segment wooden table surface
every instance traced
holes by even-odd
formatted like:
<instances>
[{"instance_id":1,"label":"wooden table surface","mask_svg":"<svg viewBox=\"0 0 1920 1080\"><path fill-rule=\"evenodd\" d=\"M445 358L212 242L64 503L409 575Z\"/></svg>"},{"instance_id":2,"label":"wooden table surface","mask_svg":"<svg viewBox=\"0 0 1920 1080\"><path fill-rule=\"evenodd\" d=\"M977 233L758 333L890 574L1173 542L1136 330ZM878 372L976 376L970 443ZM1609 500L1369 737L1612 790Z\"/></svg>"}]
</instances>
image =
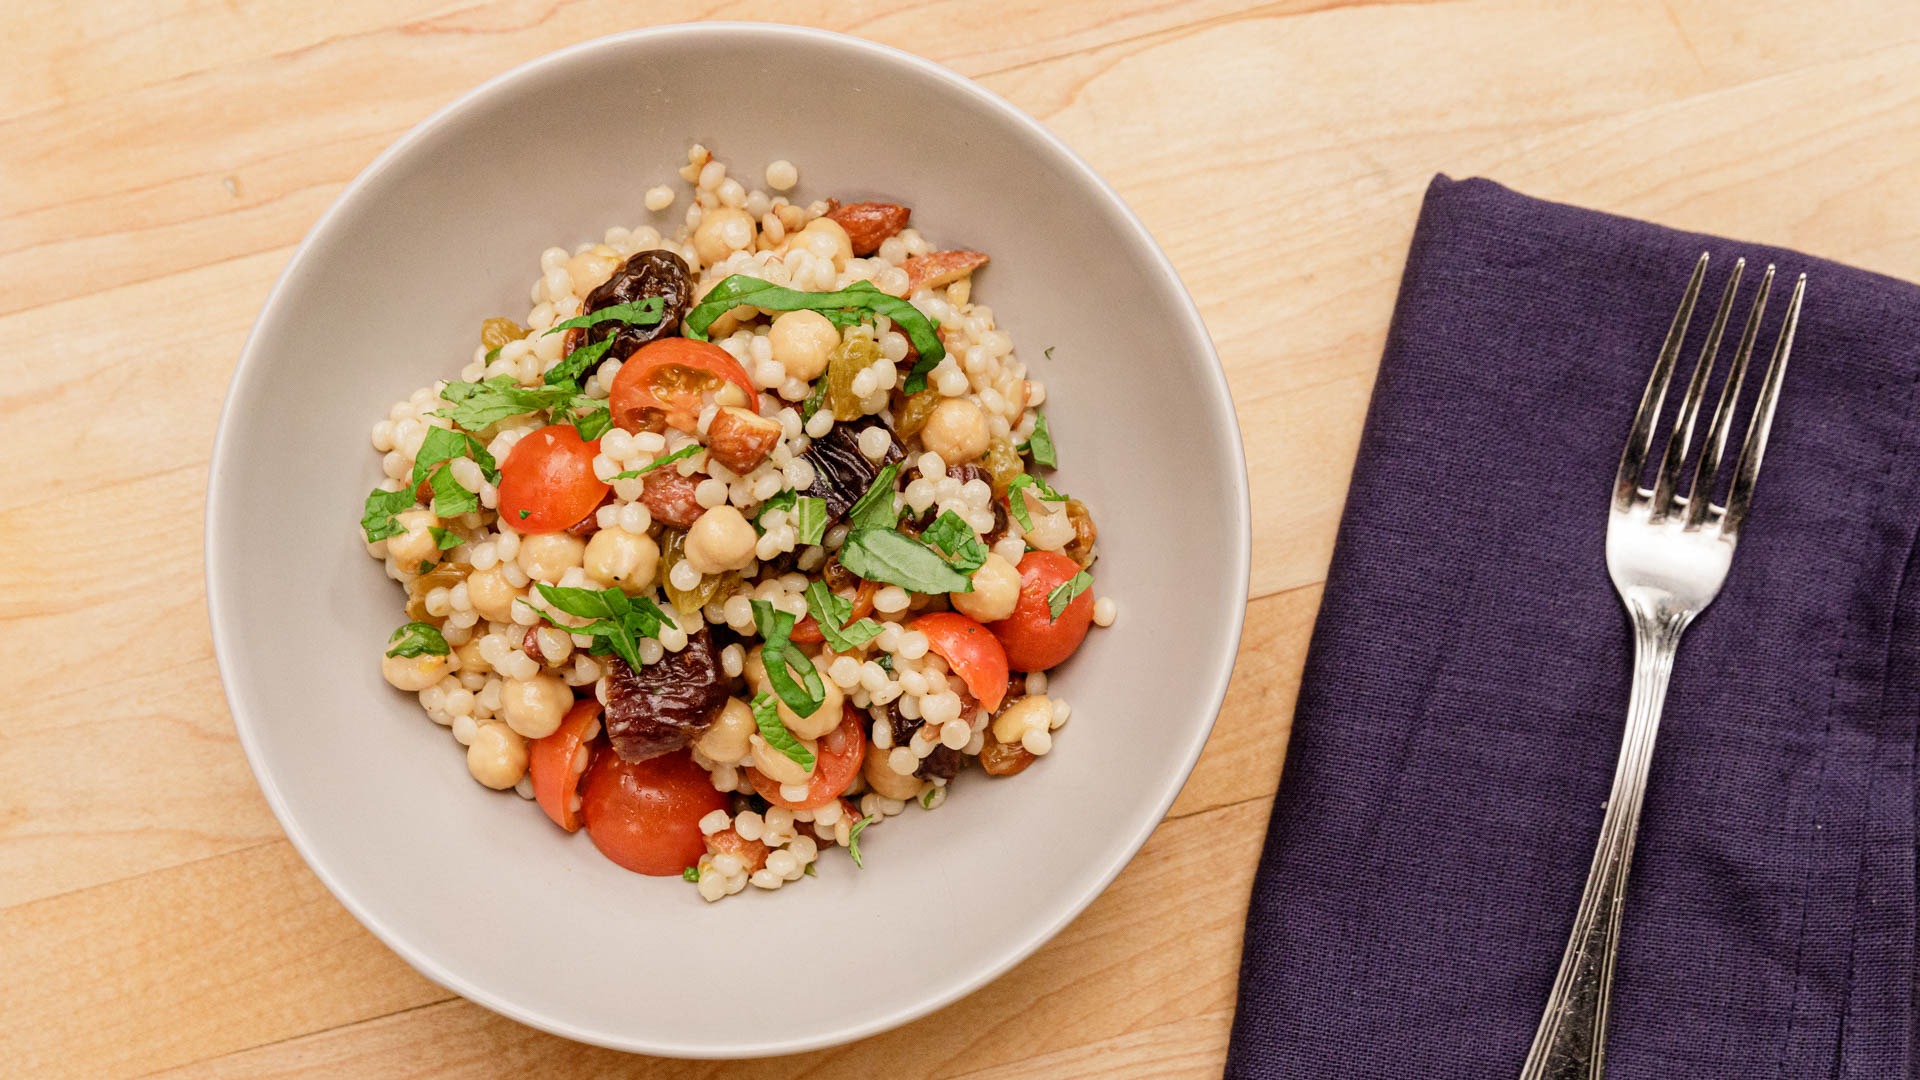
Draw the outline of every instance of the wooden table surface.
<instances>
[{"instance_id":1,"label":"wooden table surface","mask_svg":"<svg viewBox=\"0 0 1920 1080\"><path fill-rule=\"evenodd\" d=\"M575 0L86 0L0 4L0 455L8 479L0 498L0 1049L14 1075L412 1075L1040 1077L1218 1075L1231 1019L1243 909L1282 760L1297 680L1407 239L1430 175L1488 175L1531 193L1819 253L1914 279L1920 266L1920 17L1909 3L1648 0L1388 2L1168 0L788 0L784 3ZM1045 122L1116 185L1166 248L1200 304L1228 371L1250 457L1255 530L1252 600L1236 680L1207 753L1165 824L1108 893L1054 941L991 987L905 1028L836 1050L740 1064L656 1061L578 1046L497 1017L421 978L353 921L294 854L252 782L220 691L204 612L200 546L203 487L217 410L245 332L292 248L354 173L410 125L489 75L590 36L691 16L806 22L902 46L970 75Z\"/></svg>"}]
</instances>

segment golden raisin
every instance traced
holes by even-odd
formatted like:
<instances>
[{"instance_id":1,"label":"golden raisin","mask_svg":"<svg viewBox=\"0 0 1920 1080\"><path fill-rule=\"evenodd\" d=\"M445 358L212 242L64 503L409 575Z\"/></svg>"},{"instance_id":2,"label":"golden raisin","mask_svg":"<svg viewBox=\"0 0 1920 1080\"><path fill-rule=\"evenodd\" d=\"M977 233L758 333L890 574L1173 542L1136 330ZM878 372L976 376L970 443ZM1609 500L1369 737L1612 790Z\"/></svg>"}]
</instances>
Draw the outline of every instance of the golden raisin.
<instances>
[{"instance_id":1,"label":"golden raisin","mask_svg":"<svg viewBox=\"0 0 1920 1080\"><path fill-rule=\"evenodd\" d=\"M853 382L856 375L883 357L879 347L870 337L855 336L844 341L830 353L827 375L828 385L826 404L838 421L847 422L857 420L863 415L862 398L853 392Z\"/></svg>"},{"instance_id":2,"label":"golden raisin","mask_svg":"<svg viewBox=\"0 0 1920 1080\"><path fill-rule=\"evenodd\" d=\"M445 620L444 616L431 616L426 609L425 596L435 588L451 589L463 581L472 568L466 563L442 562L425 574L418 576L408 587L408 598L406 612L410 620L441 625Z\"/></svg>"},{"instance_id":3,"label":"golden raisin","mask_svg":"<svg viewBox=\"0 0 1920 1080\"><path fill-rule=\"evenodd\" d=\"M731 595L741 581L737 572L703 576L694 590L681 590L672 584L670 570L684 558L684 532L668 529L662 532L659 580L667 598L680 613L689 614L700 610L716 599Z\"/></svg>"},{"instance_id":4,"label":"golden raisin","mask_svg":"<svg viewBox=\"0 0 1920 1080\"><path fill-rule=\"evenodd\" d=\"M942 395L932 389L908 397L900 408L898 421L895 426L895 433L902 439L917 436L924 428L934 409L942 399Z\"/></svg>"},{"instance_id":5,"label":"golden raisin","mask_svg":"<svg viewBox=\"0 0 1920 1080\"><path fill-rule=\"evenodd\" d=\"M978 756L984 771L989 775L1000 777L1015 775L1023 771L1037 758L1018 743L1006 744L990 737L983 746Z\"/></svg>"},{"instance_id":6,"label":"golden raisin","mask_svg":"<svg viewBox=\"0 0 1920 1080\"><path fill-rule=\"evenodd\" d=\"M989 441L988 449L976 463L987 472L995 497L1004 500L1009 486L1014 479L1025 472L1024 463L1019 453L1007 439L996 436Z\"/></svg>"},{"instance_id":7,"label":"golden raisin","mask_svg":"<svg viewBox=\"0 0 1920 1080\"><path fill-rule=\"evenodd\" d=\"M483 320L480 336L480 344L490 351L501 348L508 342L522 339L528 336L529 330L510 319L495 317Z\"/></svg>"},{"instance_id":8,"label":"golden raisin","mask_svg":"<svg viewBox=\"0 0 1920 1080\"><path fill-rule=\"evenodd\" d=\"M1073 559L1084 569L1092 565L1094 544L1097 538L1097 530L1086 505L1077 499L1069 498L1065 504L1065 511L1074 529L1074 539L1064 547L1064 554Z\"/></svg>"}]
</instances>

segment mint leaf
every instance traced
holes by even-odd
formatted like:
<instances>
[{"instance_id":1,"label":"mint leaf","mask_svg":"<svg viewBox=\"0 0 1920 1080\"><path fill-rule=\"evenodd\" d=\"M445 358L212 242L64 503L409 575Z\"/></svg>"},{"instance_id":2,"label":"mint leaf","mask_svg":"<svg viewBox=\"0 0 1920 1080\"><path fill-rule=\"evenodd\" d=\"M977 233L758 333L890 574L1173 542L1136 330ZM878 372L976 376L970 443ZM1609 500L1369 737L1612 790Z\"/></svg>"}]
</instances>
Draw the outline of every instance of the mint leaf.
<instances>
[{"instance_id":1,"label":"mint leaf","mask_svg":"<svg viewBox=\"0 0 1920 1080\"><path fill-rule=\"evenodd\" d=\"M1044 413L1036 411L1035 424L1029 439L1018 447L1019 451L1031 455L1036 465L1052 468L1058 467L1056 452Z\"/></svg>"},{"instance_id":2,"label":"mint leaf","mask_svg":"<svg viewBox=\"0 0 1920 1080\"><path fill-rule=\"evenodd\" d=\"M946 510L923 532L921 538L946 554L955 569L970 573L982 566L988 554L988 549L971 526L952 510Z\"/></svg>"},{"instance_id":3,"label":"mint leaf","mask_svg":"<svg viewBox=\"0 0 1920 1080\"><path fill-rule=\"evenodd\" d=\"M737 306L750 305L770 311L811 310L823 312L839 326L850 323L846 312L865 313L852 316L850 321L862 321L874 314L885 314L906 334L920 354L903 387L909 395L925 388L926 376L946 355L938 333L938 325L906 300L884 293L869 282L859 281L843 290L831 292L804 292L778 286L763 280L744 275L733 275L718 283L682 320L682 334L689 338L706 341L706 331L716 318Z\"/></svg>"},{"instance_id":4,"label":"mint leaf","mask_svg":"<svg viewBox=\"0 0 1920 1080\"><path fill-rule=\"evenodd\" d=\"M433 493L432 508L435 515L445 521L480 509L479 497L458 483L450 469L441 468L431 474L430 486Z\"/></svg>"},{"instance_id":5,"label":"mint leaf","mask_svg":"<svg viewBox=\"0 0 1920 1080\"><path fill-rule=\"evenodd\" d=\"M897 585L915 592L930 594L973 591L969 576L955 569L934 550L919 542L890 529L866 528L853 530L839 553L840 562L850 571L863 578Z\"/></svg>"},{"instance_id":6,"label":"mint leaf","mask_svg":"<svg viewBox=\"0 0 1920 1080\"><path fill-rule=\"evenodd\" d=\"M1031 474L1023 473L1009 483L1006 496L1010 512L1015 519L1019 521L1023 529L1030 530L1033 526L1031 514L1025 499L1021 497L1021 492L1028 487L1036 488L1035 495L1044 501L1063 502L1068 498Z\"/></svg>"},{"instance_id":7,"label":"mint leaf","mask_svg":"<svg viewBox=\"0 0 1920 1080\"><path fill-rule=\"evenodd\" d=\"M828 381L826 376L822 375L814 384L808 395L803 401L800 413L803 424L810 420L824 402L828 389Z\"/></svg>"},{"instance_id":8,"label":"mint leaf","mask_svg":"<svg viewBox=\"0 0 1920 1080\"><path fill-rule=\"evenodd\" d=\"M846 521L852 529L874 528L889 530L895 528L899 519L899 512L894 503L894 487L899 471L899 463L893 463L880 469L868 489L850 508Z\"/></svg>"},{"instance_id":9,"label":"mint leaf","mask_svg":"<svg viewBox=\"0 0 1920 1080\"><path fill-rule=\"evenodd\" d=\"M837 652L844 653L865 645L881 632L882 628L875 620L864 618L848 626L853 603L834 594L824 580L813 580L805 591L809 612L816 621L826 642Z\"/></svg>"},{"instance_id":10,"label":"mint leaf","mask_svg":"<svg viewBox=\"0 0 1920 1080\"><path fill-rule=\"evenodd\" d=\"M400 534L406 530L394 520L394 515L414 507L416 500L415 490L410 487L400 491L386 491L376 488L366 497L361 525L365 536L369 543L389 538Z\"/></svg>"},{"instance_id":11,"label":"mint leaf","mask_svg":"<svg viewBox=\"0 0 1920 1080\"><path fill-rule=\"evenodd\" d=\"M1047 596L1051 620L1057 620L1072 601L1084 593L1090 585L1092 580L1090 574L1083 570L1049 592Z\"/></svg>"},{"instance_id":12,"label":"mint leaf","mask_svg":"<svg viewBox=\"0 0 1920 1080\"><path fill-rule=\"evenodd\" d=\"M792 735L781 720L773 696L763 691L752 700L750 707L762 738L772 747L811 772L815 760L814 755Z\"/></svg>"},{"instance_id":13,"label":"mint leaf","mask_svg":"<svg viewBox=\"0 0 1920 1080\"><path fill-rule=\"evenodd\" d=\"M609 480L633 479L675 462L694 456L704 448L699 443L692 443L675 452L656 459L645 466L615 474Z\"/></svg>"},{"instance_id":14,"label":"mint leaf","mask_svg":"<svg viewBox=\"0 0 1920 1080\"><path fill-rule=\"evenodd\" d=\"M929 785L921 794L918 798L918 801L924 810L931 810L934 797L939 788L935 786Z\"/></svg>"},{"instance_id":15,"label":"mint leaf","mask_svg":"<svg viewBox=\"0 0 1920 1080\"><path fill-rule=\"evenodd\" d=\"M421 622L410 622L397 629L389 638L390 649L384 654L389 657L418 657L424 655L448 655L451 650L440 630L432 624Z\"/></svg>"},{"instance_id":16,"label":"mint leaf","mask_svg":"<svg viewBox=\"0 0 1920 1080\"><path fill-rule=\"evenodd\" d=\"M433 414L447 418L464 429L478 431L511 417L555 409L567 401L574 391L565 387L524 388L519 386L513 376L501 375L480 383L451 382L442 390L441 397L451 405Z\"/></svg>"},{"instance_id":17,"label":"mint leaf","mask_svg":"<svg viewBox=\"0 0 1920 1080\"><path fill-rule=\"evenodd\" d=\"M661 320L664 307L664 298L656 296L618 305L613 305L560 322L544 332L543 337L572 328L584 328L615 321L634 326L646 326L657 325Z\"/></svg>"},{"instance_id":18,"label":"mint leaf","mask_svg":"<svg viewBox=\"0 0 1920 1080\"><path fill-rule=\"evenodd\" d=\"M750 602L757 628L763 639L762 662L773 690L797 717L811 716L824 703L824 685L812 661L791 644L790 635L796 620L792 613L775 609L769 602L755 599Z\"/></svg>"},{"instance_id":19,"label":"mint leaf","mask_svg":"<svg viewBox=\"0 0 1920 1080\"><path fill-rule=\"evenodd\" d=\"M434 539L439 550L444 551L450 550L466 542L463 537L449 529L434 526L429 528L429 533Z\"/></svg>"},{"instance_id":20,"label":"mint leaf","mask_svg":"<svg viewBox=\"0 0 1920 1080\"><path fill-rule=\"evenodd\" d=\"M645 637L657 638L661 629L670 620L652 599L646 597L630 598L617 588L601 590L552 586L545 583L535 583L541 594L554 608L564 613L593 621L578 627L565 625L546 612L536 610L546 621L571 633L584 634L601 640L636 672L643 666L638 653L638 639Z\"/></svg>"},{"instance_id":21,"label":"mint leaf","mask_svg":"<svg viewBox=\"0 0 1920 1080\"><path fill-rule=\"evenodd\" d=\"M565 387L570 395L578 392L578 385L585 375L595 368L617 339L618 334L612 334L603 340L577 348L545 373L542 380L550 387Z\"/></svg>"},{"instance_id":22,"label":"mint leaf","mask_svg":"<svg viewBox=\"0 0 1920 1080\"><path fill-rule=\"evenodd\" d=\"M810 496L799 496L796 500L791 517L796 530L798 544L822 544L827 526L827 509L824 499Z\"/></svg>"},{"instance_id":23,"label":"mint leaf","mask_svg":"<svg viewBox=\"0 0 1920 1080\"><path fill-rule=\"evenodd\" d=\"M764 534L765 530L763 520L767 512L774 509L792 509L798 500L798 493L792 489L784 489L764 501L756 512L752 521L758 533Z\"/></svg>"},{"instance_id":24,"label":"mint leaf","mask_svg":"<svg viewBox=\"0 0 1920 1080\"><path fill-rule=\"evenodd\" d=\"M571 413L570 421L584 442L591 442L600 438L613 426L608 401L582 396L574 396L567 408Z\"/></svg>"},{"instance_id":25,"label":"mint leaf","mask_svg":"<svg viewBox=\"0 0 1920 1080\"><path fill-rule=\"evenodd\" d=\"M863 860L859 845L859 838L862 832L870 825L879 820L877 816L869 814L864 816L853 824L849 831L848 846L849 855L857 867L863 869Z\"/></svg>"}]
</instances>

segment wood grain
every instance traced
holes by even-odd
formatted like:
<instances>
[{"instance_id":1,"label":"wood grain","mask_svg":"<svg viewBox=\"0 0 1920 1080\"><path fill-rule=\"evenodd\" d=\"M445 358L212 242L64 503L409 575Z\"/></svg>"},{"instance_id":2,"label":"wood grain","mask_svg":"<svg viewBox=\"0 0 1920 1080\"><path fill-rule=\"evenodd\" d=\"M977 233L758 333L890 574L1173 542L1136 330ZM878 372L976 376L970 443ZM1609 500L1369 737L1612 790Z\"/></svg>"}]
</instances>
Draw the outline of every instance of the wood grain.
<instances>
[{"instance_id":1,"label":"wood grain","mask_svg":"<svg viewBox=\"0 0 1920 1080\"><path fill-rule=\"evenodd\" d=\"M1217 1075L1230 1022L1241 917L1286 741L1300 669L1402 258L1423 187L1434 173L1490 176L1535 194L1807 250L1911 279L1920 264L1920 22L1903 2L1449 0L1432 3L1200 0L645 2L606 0L337 0L329 4L29 0L0 9L0 308L0 551L0 684L8 688L0 745L0 1042L23 1075L328 1076L509 1075L1032 1077ZM740 1065L657 1062L573 1045L496 1017L421 979L356 925L294 856L253 785L221 698L205 624L198 541L207 456L223 388L249 324L292 247L346 182L398 133L482 78L554 48L615 29L685 18L773 19L843 30L919 52L974 77L1047 123L1116 185L1162 242L1200 304L1229 373L1249 454L1255 517L1254 593L1238 670L1220 725L1168 821L1108 893L1057 939L992 987L906 1028L836 1050Z\"/></svg>"}]
</instances>

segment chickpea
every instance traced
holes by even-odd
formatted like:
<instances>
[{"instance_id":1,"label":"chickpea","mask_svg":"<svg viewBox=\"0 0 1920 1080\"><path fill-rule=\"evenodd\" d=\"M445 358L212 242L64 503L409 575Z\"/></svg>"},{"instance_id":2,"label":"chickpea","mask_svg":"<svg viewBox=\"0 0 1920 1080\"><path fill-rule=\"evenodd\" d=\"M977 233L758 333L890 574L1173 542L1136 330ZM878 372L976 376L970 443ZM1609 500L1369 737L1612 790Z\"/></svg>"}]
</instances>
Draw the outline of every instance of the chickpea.
<instances>
[{"instance_id":1,"label":"chickpea","mask_svg":"<svg viewBox=\"0 0 1920 1080\"><path fill-rule=\"evenodd\" d=\"M773 359L782 365L789 377L810 382L826 371L831 353L841 342L841 334L828 318L816 311L798 310L782 313L773 320L768 336Z\"/></svg>"},{"instance_id":2,"label":"chickpea","mask_svg":"<svg viewBox=\"0 0 1920 1080\"><path fill-rule=\"evenodd\" d=\"M883 797L901 800L908 800L917 797L923 783L918 777L896 773L888 763L889 755L876 752L869 752L862 770L872 790Z\"/></svg>"},{"instance_id":3,"label":"chickpea","mask_svg":"<svg viewBox=\"0 0 1920 1080\"><path fill-rule=\"evenodd\" d=\"M603 243L594 246L572 257L565 266L574 285L575 293L583 298L595 288L606 282L620 265L622 261L615 250Z\"/></svg>"},{"instance_id":4,"label":"chickpea","mask_svg":"<svg viewBox=\"0 0 1920 1080\"><path fill-rule=\"evenodd\" d=\"M505 623L511 621L513 604L520 597L520 592L510 584L500 566L496 565L470 574L466 580L469 601L476 613L486 620Z\"/></svg>"},{"instance_id":5,"label":"chickpea","mask_svg":"<svg viewBox=\"0 0 1920 1080\"><path fill-rule=\"evenodd\" d=\"M744 568L754 557L757 535L740 511L731 505L722 505L705 510L686 533L683 549L687 563L703 575L717 574Z\"/></svg>"},{"instance_id":6,"label":"chickpea","mask_svg":"<svg viewBox=\"0 0 1920 1080\"><path fill-rule=\"evenodd\" d=\"M383 656L381 663L382 674L389 683L400 690L417 693L437 683L452 670L453 662L451 657L446 655L425 654L415 657Z\"/></svg>"},{"instance_id":7,"label":"chickpea","mask_svg":"<svg viewBox=\"0 0 1920 1080\"><path fill-rule=\"evenodd\" d=\"M516 558L519 567L533 580L554 584L568 570L582 565L586 542L564 531L526 536L521 541Z\"/></svg>"},{"instance_id":8,"label":"chickpea","mask_svg":"<svg viewBox=\"0 0 1920 1080\"><path fill-rule=\"evenodd\" d=\"M692 238L696 252L704 265L711 266L724 260L735 251L751 249L754 245L755 228L752 216L742 209L730 207L718 207L704 212Z\"/></svg>"},{"instance_id":9,"label":"chickpea","mask_svg":"<svg viewBox=\"0 0 1920 1080\"><path fill-rule=\"evenodd\" d=\"M537 674L529 679L506 678L501 689L501 714L506 724L516 733L530 739L542 738L553 733L573 703L573 692L560 677L547 674Z\"/></svg>"},{"instance_id":10,"label":"chickpea","mask_svg":"<svg viewBox=\"0 0 1920 1080\"><path fill-rule=\"evenodd\" d=\"M844 271L848 260L852 257L851 241L843 227L829 218L821 217L810 222L791 240L794 245L822 258L831 259L836 271Z\"/></svg>"},{"instance_id":11,"label":"chickpea","mask_svg":"<svg viewBox=\"0 0 1920 1080\"><path fill-rule=\"evenodd\" d=\"M637 595L646 591L653 585L657 572L660 553L656 542L646 535L631 533L617 527L602 529L595 533L585 546L582 564L587 575L602 587L617 586L630 595Z\"/></svg>"},{"instance_id":12,"label":"chickpea","mask_svg":"<svg viewBox=\"0 0 1920 1080\"><path fill-rule=\"evenodd\" d=\"M1051 699L1042 693L1023 697L1004 708L991 724L994 739L1002 743L1011 745L1020 743L1028 731L1046 732L1050 730L1053 711Z\"/></svg>"},{"instance_id":13,"label":"chickpea","mask_svg":"<svg viewBox=\"0 0 1920 1080\"><path fill-rule=\"evenodd\" d=\"M492 672L492 667L482 654L479 644L482 637L475 635L453 650L457 662L457 670L464 673L488 674Z\"/></svg>"},{"instance_id":14,"label":"chickpea","mask_svg":"<svg viewBox=\"0 0 1920 1080\"><path fill-rule=\"evenodd\" d=\"M954 609L982 623L997 621L1011 615L1017 605L1022 579L1017 567L998 553L990 553L980 567L975 570L971 578L973 592L951 594L949 599Z\"/></svg>"},{"instance_id":15,"label":"chickpea","mask_svg":"<svg viewBox=\"0 0 1920 1080\"><path fill-rule=\"evenodd\" d=\"M757 732L749 736L750 754L753 767L774 782L783 785L808 783L812 772L770 745ZM810 753L817 753L817 747L812 739L800 739L801 744Z\"/></svg>"},{"instance_id":16,"label":"chickpea","mask_svg":"<svg viewBox=\"0 0 1920 1080\"><path fill-rule=\"evenodd\" d=\"M422 561L437 563L442 555L429 529L441 525L439 520L429 509L414 509L395 515L394 522L406 531L386 540L388 554L401 566L412 572Z\"/></svg>"},{"instance_id":17,"label":"chickpea","mask_svg":"<svg viewBox=\"0 0 1920 1080\"><path fill-rule=\"evenodd\" d=\"M797 715L775 694L776 707L781 720L798 738L819 738L833 730L842 722L844 693L831 679L821 678L823 689L822 703L815 711L803 717ZM771 684L765 669L762 648L756 648L748 656L743 666L743 674L756 692L771 692Z\"/></svg>"},{"instance_id":18,"label":"chickpea","mask_svg":"<svg viewBox=\"0 0 1920 1080\"><path fill-rule=\"evenodd\" d=\"M920 435L925 448L938 454L949 465L971 462L985 452L989 444L990 433L985 414L973 401L962 398L947 398L935 407Z\"/></svg>"},{"instance_id":19,"label":"chickpea","mask_svg":"<svg viewBox=\"0 0 1920 1080\"><path fill-rule=\"evenodd\" d=\"M758 728L748 704L736 698L729 698L710 726L695 743L695 749L712 761L719 763L737 763L747 756L751 750L749 740Z\"/></svg>"},{"instance_id":20,"label":"chickpea","mask_svg":"<svg viewBox=\"0 0 1920 1080\"><path fill-rule=\"evenodd\" d=\"M467 763L470 772L479 783L496 790L504 790L512 787L526 774L528 758L526 740L502 722L488 722L479 727L467 749Z\"/></svg>"}]
</instances>

